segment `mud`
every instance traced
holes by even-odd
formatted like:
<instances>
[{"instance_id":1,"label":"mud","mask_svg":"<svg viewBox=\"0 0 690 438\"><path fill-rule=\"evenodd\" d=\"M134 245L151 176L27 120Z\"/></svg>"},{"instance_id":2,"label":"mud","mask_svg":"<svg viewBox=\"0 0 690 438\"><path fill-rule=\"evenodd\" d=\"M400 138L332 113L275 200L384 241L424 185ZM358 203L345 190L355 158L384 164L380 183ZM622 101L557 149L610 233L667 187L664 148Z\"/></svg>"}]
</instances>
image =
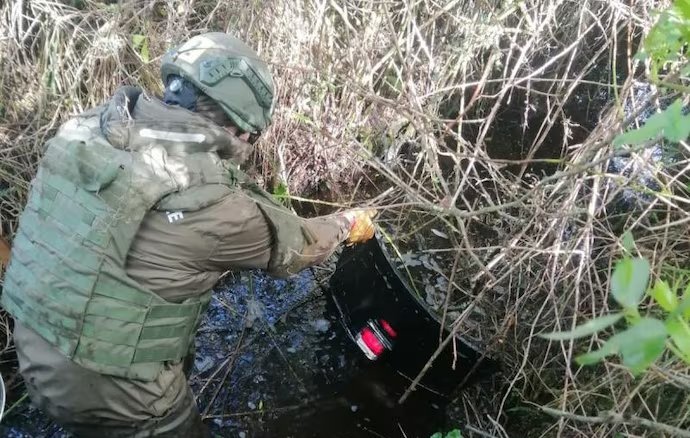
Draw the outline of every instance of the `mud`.
<instances>
[{"instance_id":1,"label":"mud","mask_svg":"<svg viewBox=\"0 0 690 438\"><path fill-rule=\"evenodd\" d=\"M329 294L323 293L312 272L306 271L289 281L275 280L257 272L227 277L218 287L209 311L199 331L194 371L190 381L207 424L218 436L237 437L427 437L444 426L446 399L422 389L414 392L406 404L398 405L397 401L409 384L409 379L399 374L384 362L369 362L349 338ZM69 436L24 400L3 420L0 435L15 438L41 437L60 438Z\"/></svg>"}]
</instances>

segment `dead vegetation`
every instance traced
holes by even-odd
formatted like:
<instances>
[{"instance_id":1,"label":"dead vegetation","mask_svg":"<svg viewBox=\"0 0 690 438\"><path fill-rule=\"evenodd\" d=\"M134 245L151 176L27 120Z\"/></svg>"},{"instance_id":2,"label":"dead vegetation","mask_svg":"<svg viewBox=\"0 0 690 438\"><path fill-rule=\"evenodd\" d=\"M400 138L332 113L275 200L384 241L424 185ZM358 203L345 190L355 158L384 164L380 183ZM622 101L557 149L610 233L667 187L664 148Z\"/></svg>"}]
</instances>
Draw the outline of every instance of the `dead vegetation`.
<instances>
[{"instance_id":1,"label":"dead vegetation","mask_svg":"<svg viewBox=\"0 0 690 438\"><path fill-rule=\"evenodd\" d=\"M629 152L629 171L611 173L610 160L621 153L610 146L624 119L658 104L653 91L641 101L633 86L633 60L640 38L653 22L652 11L665 2L607 0L464 0L432 1L318 0L257 2L175 1L126 1L120 5L84 0L64 4L47 0L9 1L0 6L0 217L2 234L11 238L45 139L69 116L102 102L121 84L139 84L153 92L158 92L157 62L168 46L208 29L231 32L250 42L271 65L277 80L279 103L273 126L265 134L255 159L256 173L270 189L286 187L293 196L345 205L370 199L369 205L384 210L383 228L412 216L432 218L444 226L447 253L448 297L481 306L491 324L481 335L491 355L503 361L503 376L494 388L474 387L459 396L466 436L561 437L674 436L690 427L690 370L669 358L636 380L615 359L593 368L577 368L571 358L601 342L596 338L576 343L548 343L536 335L567 328L608 311L607 286L613 261L621 254L620 235L627 229L636 234L637 249L657 267L687 268L687 144L681 143L672 163L662 166L640 150ZM646 202L621 211L619 201L625 190L640 192L639 176L649 171L663 190L646 192ZM470 309L446 320L450 330L469 335Z\"/></svg>"}]
</instances>

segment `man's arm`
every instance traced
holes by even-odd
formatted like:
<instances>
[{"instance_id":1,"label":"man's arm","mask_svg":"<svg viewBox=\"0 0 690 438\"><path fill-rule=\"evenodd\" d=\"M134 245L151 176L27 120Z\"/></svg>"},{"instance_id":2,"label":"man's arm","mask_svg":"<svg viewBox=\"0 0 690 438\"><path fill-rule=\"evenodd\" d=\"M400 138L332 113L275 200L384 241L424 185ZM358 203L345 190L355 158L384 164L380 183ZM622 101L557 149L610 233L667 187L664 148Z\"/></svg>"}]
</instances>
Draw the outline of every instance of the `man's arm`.
<instances>
[{"instance_id":1,"label":"man's arm","mask_svg":"<svg viewBox=\"0 0 690 438\"><path fill-rule=\"evenodd\" d=\"M281 237L281 232L273 233L276 237L268 270L272 275L284 278L296 273L308 267L320 264L330 257L340 244L347 239L349 232L349 222L342 216L333 216L319 217L307 219L301 218L293 214L288 220L295 221L295 227L300 229L299 233L295 232L297 238L291 238ZM267 221L273 221L270 217Z\"/></svg>"},{"instance_id":2,"label":"man's arm","mask_svg":"<svg viewBox=\"0 0 690 438\"><path fill-rule=\"evenodd\" d=\"M236 269L266 269L270 274L280 277L287 277L313 265L321 263L328 258L343 241L348 237L351 221L342 214L308 219L301 218L271 200L239 190L211 208L216 217L214 234L218 236L218 241L210 256L210 261L217 270Z\"/></svg>"}]
</instances>

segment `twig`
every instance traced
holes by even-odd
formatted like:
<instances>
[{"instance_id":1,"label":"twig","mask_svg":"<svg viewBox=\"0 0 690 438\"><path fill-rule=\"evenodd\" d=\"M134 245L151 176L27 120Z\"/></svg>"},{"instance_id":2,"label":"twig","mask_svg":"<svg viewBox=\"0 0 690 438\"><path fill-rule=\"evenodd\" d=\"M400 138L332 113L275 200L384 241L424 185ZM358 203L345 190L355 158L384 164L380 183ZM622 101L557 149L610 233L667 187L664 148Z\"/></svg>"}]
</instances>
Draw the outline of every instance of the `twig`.
<instances>
[{"instance_id":1,"label":"twig","mask_svg":"<svg viewBox=\"0 0 690 438\"><path fill-rule=\"evenodd\" d=\"M652 430L668 434L672 436L683 438L690 438L690 431L686 429L681 429L677 427L632 415L627 417L622 414L614 412L610 412L600 416L586 416L574 414L543 406L535 405L545 413L554 416L587 423L598 424L624 424L645 427Z\"/></svg>"},{"instance_id":2,"label":"twig","mask_svg":"<svg viewBox=\"0 0 690 438\"><path fill-rule=\"evenodd\" d=\"M24 392L24 394L17 400L7 409L5 411L3 415L3 417L7 417L10 412L11 412L25 400L28 396L28 392Z\"/></svg>"},{"instance_id":3,"label":"twig","mask_svg":"<svg viewBox=\"0 0 690 438\"><path fill-rule=\"evenodd\" d=\"M448 282L448 286L446 289L446 295L443 307L439 332L439 342L443 341L442 340L443 334L445 327L446 320L451 294L453 287L454 280L460 255L460 251L457 251L455 255L453 265L452 265L450 278Z\"/></svg>"},{"instance_id":4,"label":"twig","mask_svg":"<svg viewBox=\"0 0 690 438\"><path fill-rule=\"evenodd\" d=\"M238 340L235 350L224 374L213 395L207 404L202 415L204 417L207 415L219 393L223 387L230 373L234 368L234 364L239 354L242 347L242 344L247 328L246 324L245 324Z\"/></svg>"},{"instance_id":5,"label":"twig","mask_svg":"<svg viewBox=\"0 0 690 438\"><path fill-rule=\"evenodd\" d=\"M486 438L499 438L495 435L493 435L486 432L478 429L475 427L468 424L464 426L465 429L473 433Z\"/></svg>"},{"instance_id":6,"label":"twig","mask_svg":"<svg viewBox=\"0 0 690 438\"><path fill-rule=\"evenodd\" d=\"M412 392L420 382L421 380L447 345L454 339L462 324L468 316L478 301L482 299L486 289L482 289L482 291L477 295L473 301L465 310L461 316L456 319L451 328L450 332L446 337L439 345L427 362L398 401L399 404L404 403Z\"/></svg>"}]
</instances>

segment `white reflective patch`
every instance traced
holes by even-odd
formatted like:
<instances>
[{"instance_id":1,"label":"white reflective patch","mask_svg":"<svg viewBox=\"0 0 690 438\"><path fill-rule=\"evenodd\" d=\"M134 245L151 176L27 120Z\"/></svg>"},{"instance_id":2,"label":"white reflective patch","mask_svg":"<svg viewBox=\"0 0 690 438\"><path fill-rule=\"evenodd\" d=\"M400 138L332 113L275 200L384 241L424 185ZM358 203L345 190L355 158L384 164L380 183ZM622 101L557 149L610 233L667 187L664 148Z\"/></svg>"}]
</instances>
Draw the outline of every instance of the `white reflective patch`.
<instances>
[{"instance_id":1,"label":"white reflective patch","mask_svg":"<svg viewBox=\"0 0 690 438\"><path fill-rule=\"evenodd\" d=\"M160 140L181 142L190 143L203 143L206 139L205 135L200 133L181 133L169 131L161 131L146 128L139 131L140 137L149 138Z\"/></svg>"},{"instance_id":2,"label":"white reflective patch","mask_svg":"<svg viewBox=\"0 0 690 438\"><path fill-rule=\"evenodd\" d=\"M184 217L183 213L180 211L172 212L166 211L166 213L169 223L173 223L183 219Z\"/></svg>"}]
</instances>

